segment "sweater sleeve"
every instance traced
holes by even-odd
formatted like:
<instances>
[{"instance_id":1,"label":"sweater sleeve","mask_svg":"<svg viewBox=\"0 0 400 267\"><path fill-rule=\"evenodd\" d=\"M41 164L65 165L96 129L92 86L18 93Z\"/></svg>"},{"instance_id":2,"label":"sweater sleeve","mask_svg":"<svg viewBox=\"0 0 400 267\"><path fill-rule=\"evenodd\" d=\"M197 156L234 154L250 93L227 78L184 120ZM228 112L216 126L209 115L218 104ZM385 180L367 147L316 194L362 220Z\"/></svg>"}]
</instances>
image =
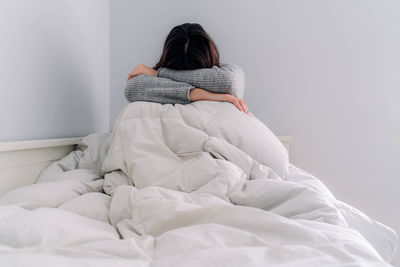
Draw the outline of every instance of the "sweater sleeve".
<instances>
[{"instance_id":1,"label":"sweater sleeve","mask_svg":"<svg viewBox=\"0 0 400 267\"><path fill-rule=\"evenodd\" d=\"M220 67L215 66L211 68L206 68L191 70L176 70L165 68L158 69L158 77L168 78L174 81L187 83L192 85L197 88L201 88L216 93L221 93L232 94L239 98L243 98L244 94L245 80L245 76L243 70L239 66L228 64L221 64Z\"/></svg>"},{"instance_id":2,"label":"sweater sleeve","mask_svg":"<svg viewBox=\"0 0 400 267\"><path fill-rule=\"evenodd\" d=\"M140 75L130 79L127 84L125 88L125 95L126 99L130 102L141 101L154 102L164 104L186 104L190 103L189 93L191 89L196 88L188 83L183 82L173 81L169 79L157 77L146 75Z\"/></svg>"}]
</instances>

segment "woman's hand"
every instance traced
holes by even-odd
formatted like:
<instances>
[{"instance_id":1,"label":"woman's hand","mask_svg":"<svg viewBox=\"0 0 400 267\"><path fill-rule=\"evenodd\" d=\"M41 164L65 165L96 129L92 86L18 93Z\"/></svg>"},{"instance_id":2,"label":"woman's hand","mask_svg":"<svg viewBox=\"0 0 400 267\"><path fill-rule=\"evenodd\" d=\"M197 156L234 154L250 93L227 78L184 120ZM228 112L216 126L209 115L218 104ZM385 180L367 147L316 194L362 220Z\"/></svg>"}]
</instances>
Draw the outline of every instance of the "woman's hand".
<instances>
[{"instance_id":1,"label":"woman's hand","mask_svg":"<svg viewBox=\"0 0 400 267\"><path fill-rule=\"evenodd\" d=\"M136 67L129 73L127 81L134 77L140 75L144 74L147 75L157 76L157 71L145 65L141 64L140 64Z\"/></svg>"},{"instance_id":2,"label":"woman's hand","mask_svg":"<svg viewBox=\"0 0 400 267\"><path fill-rule=\"evenodd\" d=\"M208 100L208 101L229 102L233 104L237 108L241 111L246 112L244 113L249 114L247 106L243 100L239 99L232 95L228 94L223 94L213 93L203 89L197 88L195 88L190 91L189 96L190 100L193 101Z\"/></svg>"}]
</instances>

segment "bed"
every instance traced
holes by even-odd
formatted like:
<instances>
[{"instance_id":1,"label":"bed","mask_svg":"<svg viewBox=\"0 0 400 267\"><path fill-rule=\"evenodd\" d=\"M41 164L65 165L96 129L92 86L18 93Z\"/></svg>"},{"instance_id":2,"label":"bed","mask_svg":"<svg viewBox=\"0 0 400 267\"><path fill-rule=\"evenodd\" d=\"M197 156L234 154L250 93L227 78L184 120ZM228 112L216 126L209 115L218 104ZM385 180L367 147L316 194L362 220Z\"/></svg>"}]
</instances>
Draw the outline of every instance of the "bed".
<instances>
[{"instance_id":1,"label":"bed","mask_svg":"<svg viewBox=\"0 0 400 267\"><path fill-rule=\"evenodd\" d=\"M84 137L0 143L0 265L6 266L256 266L389 266L397 262L398 236L392 229L372 219L353 207L336 199L319 179L289 163L288 156L291 137L283 136L276 138L268 128L254 117L246 117L225 104L163 105L148 103L136 103L128 106L120 115L114 127L112 135L97 133Z\"/></svg>"},{"instance_id":2,"label":"bed","mask_svg":"<svg viewBox=\"0 0 400 267\"><path fill-rule=\"evenodd\" d=\"M73 137L71 138L41 139L24 141L0 142L0 195L6 192L16 188L32 184L34 184L40 173L44 169L53 162L61 159L74 150L84 137ZM293 137L287 136L278 136L278 137L282 144L287 150L289 153L289 147Z\"/></svg>"}]
</instances>

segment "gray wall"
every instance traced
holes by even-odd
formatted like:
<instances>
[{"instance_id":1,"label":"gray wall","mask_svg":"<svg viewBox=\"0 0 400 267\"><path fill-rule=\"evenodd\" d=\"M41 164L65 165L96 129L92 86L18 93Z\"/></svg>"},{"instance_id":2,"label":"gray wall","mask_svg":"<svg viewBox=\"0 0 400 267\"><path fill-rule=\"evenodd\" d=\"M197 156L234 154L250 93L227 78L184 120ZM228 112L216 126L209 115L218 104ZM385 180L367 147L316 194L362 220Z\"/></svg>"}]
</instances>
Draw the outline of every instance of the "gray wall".
<instances>
[{"instance_id":1,"label":"gray wall","mask_svg":"<svg viewBox=\"0 0 400 267\"><path fill-rule=\"evenodd\" d=\"M0 126L0 141L61 137L83 136L91 132L109 131L109 6L108 0L54 0L0 0L0 7Z\"/></svg>"},{"instance_id":2,"label":"gray wall","mask_svg":"<svg viewBox=\"0 0 400 267\"><path fill-rule=\"evenodd\" d=\"M322 179L339 199L350 203L376 218L400 231L400 214L396 212L400 203L400 178L400 48L400 2L393 0L378 1L366 0L327 0L231 1L227 0L153 1L112 0L110 4L111 63L110 116L112 125L119 111L127 104L123 97L123 90L128 72L139 63L153 65L160 55L163 41L172 26L185 22L200 22L214 38L220 49L223 61L241 65L247 74L246 101L251 111L267 124L277 135L293 135L292 162Z\"/></svg>"}]
</instances>

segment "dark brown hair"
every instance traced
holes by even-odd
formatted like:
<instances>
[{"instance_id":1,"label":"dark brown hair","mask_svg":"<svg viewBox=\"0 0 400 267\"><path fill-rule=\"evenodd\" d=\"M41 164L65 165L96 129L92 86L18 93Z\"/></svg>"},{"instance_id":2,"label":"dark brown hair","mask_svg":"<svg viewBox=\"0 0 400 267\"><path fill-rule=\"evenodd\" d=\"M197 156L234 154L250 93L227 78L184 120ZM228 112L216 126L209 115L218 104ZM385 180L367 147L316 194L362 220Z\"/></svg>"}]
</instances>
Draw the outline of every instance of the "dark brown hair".
<instances>
[{"instance_id":1,"label":"dark brown hair","mask_svg":"<svg viewBox=\"0 0 400 267\"><path fill-rule=\"evenodd\" d=\"M202 26L196 23L184 23L184 24L176 26L171 30L166 39L161 57L158 63L154 67L155 71L161 68L169 68L177 70L189 70L201 68L209 68L220 65L219 58L219 52L214 42L202 27Z\"/></svg>"}]
</instances>

